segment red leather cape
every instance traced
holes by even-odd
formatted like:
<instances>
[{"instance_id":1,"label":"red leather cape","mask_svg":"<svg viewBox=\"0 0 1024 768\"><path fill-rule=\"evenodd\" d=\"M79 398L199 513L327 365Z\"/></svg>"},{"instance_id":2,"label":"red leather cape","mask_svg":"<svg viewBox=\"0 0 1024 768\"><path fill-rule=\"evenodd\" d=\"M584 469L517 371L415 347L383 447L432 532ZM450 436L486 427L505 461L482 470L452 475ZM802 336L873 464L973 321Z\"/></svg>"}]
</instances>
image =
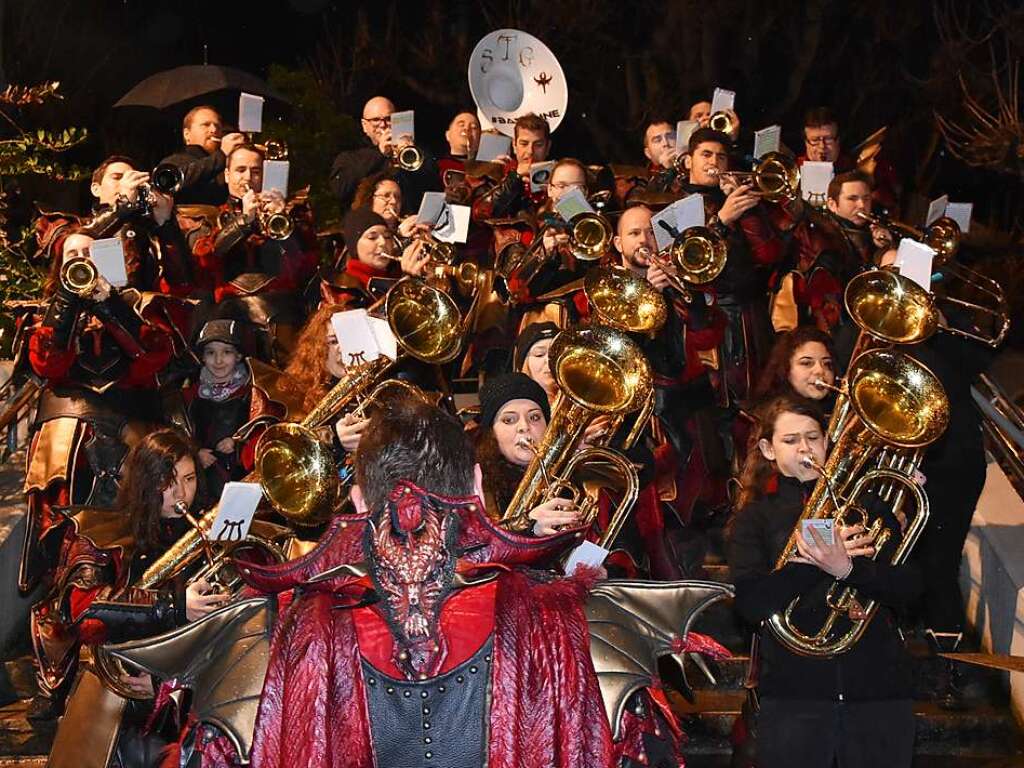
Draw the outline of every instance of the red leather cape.
<instances>
[{"instance_id":1,"label":"red leather cape","mask_svg":"<svg viewBox=\"0 0 1024 768\"><path fill-rule=\"evenodd\" d=\"M539 538L521 536L496 528L481 511L483 506L477 499L456 500L461 518L459 571L468 575L498 568L501 575L487 587L471 586L462 589L494 589L494 644L487 746L489 768L596 768L618 764L625 744L613 745L590 655L587 626L582 607L589 584L581 579L551 578L521 567L550 560L574 541L577 531ZM273 634L270 661L261 700L251 760L254 768L282 768L298 765L314 768L375 768L354 612L346 608L358 602L366 583L359 575L342 573L333 578L300 588L280 616ZM251 586L270 593L287 591L331 567L364 560L362 543L367 517L337 518L316 549L303 558L279 566L242 568ZM633 749L648 724L633 723L625 740Z\"/></svg>"}]
</instances>

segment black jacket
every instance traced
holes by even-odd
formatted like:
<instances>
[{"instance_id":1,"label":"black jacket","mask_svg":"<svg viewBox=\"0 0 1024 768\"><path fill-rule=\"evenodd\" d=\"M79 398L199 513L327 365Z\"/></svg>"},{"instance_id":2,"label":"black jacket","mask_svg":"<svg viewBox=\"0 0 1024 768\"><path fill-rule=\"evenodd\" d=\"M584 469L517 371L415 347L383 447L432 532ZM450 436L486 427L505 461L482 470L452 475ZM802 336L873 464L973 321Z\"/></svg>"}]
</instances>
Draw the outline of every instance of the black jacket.
<instances>
[{"instance_id":1,"label":"black jacket","mask_svg":"<svg viewBox=\"0 0 1024 768\"><path fill-rule=\"evenodd\" d=\"M376 146L368 145L361 148L340 152L333 162L329 177L330 187L339 200L343 210L350 208L359 184L366 178L386 170L391 166L390 160L381 153ZM404 211L418 211L423 195L426 191L442 191L437 163L429 153L425 153L424 162L419 170L412 172L399 169L394 173L402 193L402 206Z\"/></svg>"},{"instance_id":2,"label":"black jacket","mask_svg":"<svg viewBox=\"0 0 1024 768\"><path fill-rule=\"evenodd\" d=\"M181 188L174 196L176 205L188 204L221 205L227 201L228 192L224 176L226 157L220 149L208 154L205 149L198 145L187 145L182 150L167 157L161 162L176 165L183 173L183 180Z\"/></svg>"},{"instance_id":3,"label":"black jacket","mask_svg":"<svg viewBox=\"0 0 1024 768\"><path fill-rule=\"evenodd\" d=\"M909 661L891 609L908 605L923 589L923 577L916 566L908 564L895 567L858 556L845 583L858 589L862 598L875 599L882 603L861 639L847 652L831 658L813 658L796 655L780 643L770 631L761 630L761 661L759 689L763 697L811 700L874 700L912 697L913 686ZM794 614L797 625L805 631L818 628L825 611L823 594L834 580L815 566L791 563L776 571L773 567L800 515L806 498L813 488L813 483L802 484L793 479L780 477L778 492L764 496L736 513L727 543L727 556L736 590L735 607L742 619L754 626L787 607L797 595L802 598Z\"/></svg>"}]
</instances>

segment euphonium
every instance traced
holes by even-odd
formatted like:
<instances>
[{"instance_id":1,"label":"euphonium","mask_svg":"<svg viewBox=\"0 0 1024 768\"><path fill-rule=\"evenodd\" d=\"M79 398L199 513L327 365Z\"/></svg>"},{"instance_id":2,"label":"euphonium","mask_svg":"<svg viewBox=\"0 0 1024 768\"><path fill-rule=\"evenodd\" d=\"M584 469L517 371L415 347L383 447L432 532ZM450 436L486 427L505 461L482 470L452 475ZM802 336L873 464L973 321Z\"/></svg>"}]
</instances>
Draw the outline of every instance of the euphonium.
<instances>
[{"instance_id":1,"label":"euphonium","mask_svg":"<svg viewBox=\"0 0 1024 768\"><path fill-rule=\"evenodd\" d=\"M68 260L62 264L59 274L59 281L62 288L70 294L81 297L89 297L95 289L98 276L98 272L95 265L89 257L76 257Z\"/></svg>"},{"instance_id":2,"label":"euphonium","mask_svg":"<svg viewBox=\"0 0 1024 768\"><path fill-rule=\"evenodd\" d=\"M821 476L775 566L781 568L798 553L795 540L802 535L802 520L831 518L843 525L863 524L875 548L875 556L895 566L904 562L924 529L929 510L927 498L912 478L926 446L935 441L945 429L949 418L949 403L941 383L926 366L896 350L871 349L853 361L846 382L852 412L824 467L819 468ZM859 640L878 607L874 599L860 604L856 590L836 582L829 589L825 599L826 615L818 629L797 628L793 612L801 598L794 599L785 610L768 618L767 627L782 643L797 654L820 657L845 653ZM887 505L891 514L874 514L862 500L875 487L877 503ZM912 510L903 509L907 500L912 500ZM900 514L906 522L901 528Z\"/></svg>"},{"instance_id":3,"label":"euphonium","mask_svg":"<svg viewBox=\"0 0 1024 768\"><path fill-rule=\"evenodd\" d=\"M642 351L622 332L611 328L592 326L562 331L553 341L549 353L551 370L560 390L545 434L513 498L499 520L501 524L514 530L523 530L532 525L528 514L542 499L546 485L544 477L558 475L587 424L596 416L606 414L614 417L646 407L650 401L653 387L650 366Z\"/></svg>"},{"instance_id":4,"label":"euphonium","mask_svg":"<svg viewBox=\"0 0 1024 768\"><path fill-rule=\"evenodd\" d=\"M624 456L618 452L605 447L592 447L578 452L571 457L556 477L545 472L541 464L545 487L537 504L546 502L557 497L566 499L576 506L580 517L580 527L589 528L597 518L600 510L600 490L607 487L622 494L598 540L598 545L607 548L614 542L638 496L639 482L637 468ZM523 438L523 444L539 456L539 448L528 438ZM608 474L612 474L621 482L613 484L608 482Z\"/></svg>"}]
</instances>

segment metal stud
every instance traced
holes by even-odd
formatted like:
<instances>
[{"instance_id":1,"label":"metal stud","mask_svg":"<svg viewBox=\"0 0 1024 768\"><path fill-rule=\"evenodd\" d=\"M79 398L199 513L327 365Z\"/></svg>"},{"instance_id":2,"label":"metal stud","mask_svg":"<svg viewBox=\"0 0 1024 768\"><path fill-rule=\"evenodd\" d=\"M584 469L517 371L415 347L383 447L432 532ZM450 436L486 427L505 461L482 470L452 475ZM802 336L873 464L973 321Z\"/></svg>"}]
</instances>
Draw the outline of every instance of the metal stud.
<instances>
[{"instance_id":1,"label":"metal stud","mask_svg":"<svg viewBox=\"0 0 1024 768\"><path fill-rule=\"evenodd\" d=\"M373 686L377 683L374 677L369 677L367 681L369 685Z\"/></svg>"},{"instance_id":2,"label":"metal stud","mask_svg":"<svg viewBox=\"0 0 1024 768\"><path fill-rule=\"evenodd\" d=\"M474 665L470 666L469 670L471 674L476 674L478 670L478 668Z\"/></svg>"},{"instance_id":3,"label":"metal stud","mask_svg":"<svg viewBox=\"0 0 1024 768\"><path fill-rule=\"evenodd\" d=\"M395 689L393 687L389 686L386 689L386 693L389 694L393 694Z\"/></svg>"},{"instance_id":4,"label":"metal stud","mask_svg":"<svg viewBox=\"0 0 1024 768\"><path fill-rule=\"evenodd\" d=\"M425 699L428 698L428 692L424 690L424 691L421 692L421 698Z\"/></svg>"},{"instance_id":5,"label":"metal stud","mask_svg":"<svg viewBox=\"0 0 1024 768\"><path fill-rule=\"evenodd\" d=\"M411 695L411 691L407 690L403 691L403 696L407 698L409 698Z\"/></svg>"},{"instance_id":6,"label":"metal stud","mask_svg":"<svg viewBox=\"0 0 1024 768\"><path fill-rule=\"evenodd\" d=\"M430 736L426 736L425 738L424 736L423 742L428 745L432 743L432 739Z\"/></svg>"},{"instance_id":7,"label":"metal stud","mask_svg":"<svg viewBox=\"0 0 1024 768\"><path fill-rule=\"evenodd\" d=\"M460 675L458 677L457 675L456 681L461 684L462 683L464 682L464 676Z\"/></svg>"},{"instance_id":8,"label":"metal stud","mask_svg":"<svg viewBox=\"0 0 1024 768\"><path fill-rule=\"evenodd\" d=\"M425 730L429 730L431 726L430 722L428 721L424 721L422 725L423 729Z\"/></svg>"},{"instance_id":9,"label":"metal stud","mask_svg":"<svg viewBox=\"0 0 1024 768\"><path fill-rule=\"evenodd\" d=\"M430 708L426 706L425 705L422 709L423 714L425 715L429 715L430 713Z\"/></svg>"},{"instance_id":10,"label":"metal stud","mask_svg":"<svg viewBox=\"0 0 1024 768\"><path fill-rule=\"evenodd\" d=\"M432 757L432 752L428 751L425 754L425 758L427 759L431 759Z\"/></svg>"}]
</instances>

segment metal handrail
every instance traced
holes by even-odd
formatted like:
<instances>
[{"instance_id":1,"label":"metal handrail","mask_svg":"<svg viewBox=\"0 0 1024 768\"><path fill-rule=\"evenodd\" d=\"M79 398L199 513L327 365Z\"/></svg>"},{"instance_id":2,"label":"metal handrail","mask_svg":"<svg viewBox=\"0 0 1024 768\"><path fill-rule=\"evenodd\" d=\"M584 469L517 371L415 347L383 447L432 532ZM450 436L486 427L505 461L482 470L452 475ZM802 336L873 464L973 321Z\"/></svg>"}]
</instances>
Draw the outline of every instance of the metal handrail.
<instances>
[{"instance_id":1,"label":"metal handrail","mask_svg":"<svg viewBox=\"0 0 1024 768\"><path fill-rule=\"evenodd\" d=\"M972 389L972 395L983 416L982 428L988 439L988 449L1011 476L1011 481L1020 494L1024 497L1024 411L1008 398L1003 388L988 375L982 374Z\"/></svg>"}]
</instances>

